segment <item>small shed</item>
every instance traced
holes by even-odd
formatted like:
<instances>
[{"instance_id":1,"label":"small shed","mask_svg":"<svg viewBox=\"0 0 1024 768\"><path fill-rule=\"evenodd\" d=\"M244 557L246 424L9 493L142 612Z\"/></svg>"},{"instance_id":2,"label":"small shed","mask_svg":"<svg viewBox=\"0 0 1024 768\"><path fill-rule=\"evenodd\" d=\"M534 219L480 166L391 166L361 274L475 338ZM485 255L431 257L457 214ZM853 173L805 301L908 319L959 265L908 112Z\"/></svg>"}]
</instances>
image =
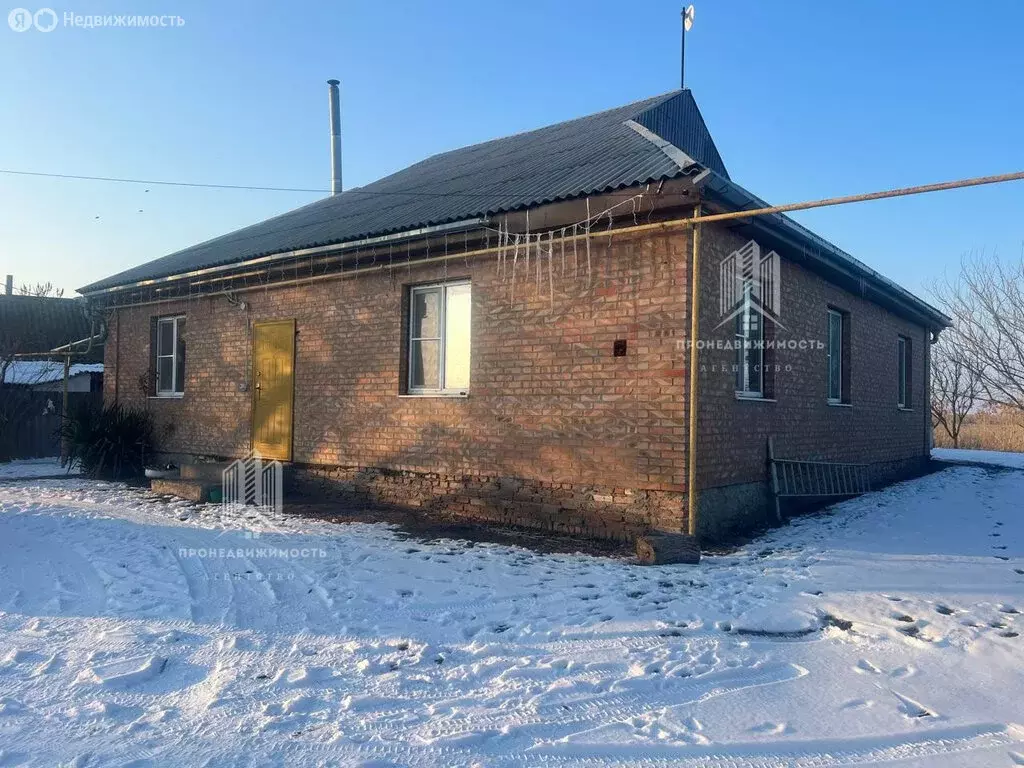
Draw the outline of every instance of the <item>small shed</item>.
<instances>
[{"instance_id":1,"label":"small shed","mask_svg":"<svg viewBox=\"0 0 1024 768\"><path fill-rule=\"evenodd\" d=\"M59 454L57 430L72 401L84 398L99 404L102 398L103 334L81 300L14 294L9 292L0 296L0 460L52 456Z\"/></svg>"}]
</instances>

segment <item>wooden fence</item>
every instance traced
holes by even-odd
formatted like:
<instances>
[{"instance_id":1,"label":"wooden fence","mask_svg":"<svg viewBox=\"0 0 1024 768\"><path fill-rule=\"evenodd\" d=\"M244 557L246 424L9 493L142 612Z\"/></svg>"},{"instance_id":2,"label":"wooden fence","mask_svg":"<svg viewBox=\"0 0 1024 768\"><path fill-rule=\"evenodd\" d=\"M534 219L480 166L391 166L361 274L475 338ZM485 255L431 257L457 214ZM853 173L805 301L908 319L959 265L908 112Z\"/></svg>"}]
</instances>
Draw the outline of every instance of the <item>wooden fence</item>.
<instances>
[{"instance_id":1,"label":"wooden fence","mask_svg":"<svg viewBox=\"0 0 1024 768\"><path fill-rule=\"evenodd\" d=\"M61 422L62 392L42 392L8 385L0 389L0 460L52 457L60 455L60 441L57 433ZM69 392L69 408L72 412L83 402L98 407L102 404L102 392Z\"/></svg>"}]
</instances>

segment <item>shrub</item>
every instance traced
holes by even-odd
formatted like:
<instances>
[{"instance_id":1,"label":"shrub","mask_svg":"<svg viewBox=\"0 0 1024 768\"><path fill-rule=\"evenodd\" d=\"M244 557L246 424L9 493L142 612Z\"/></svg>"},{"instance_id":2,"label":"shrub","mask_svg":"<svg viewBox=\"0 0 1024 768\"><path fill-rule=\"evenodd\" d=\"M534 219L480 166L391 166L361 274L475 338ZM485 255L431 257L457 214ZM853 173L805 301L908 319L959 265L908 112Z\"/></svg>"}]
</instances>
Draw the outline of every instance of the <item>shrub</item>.
<instances>
[{"instance_id":1,"label":"shrub","mask_svg":"<svg viewBox=\"0 0 1024 768\"><path fill-rule=\"evenodd\" d=\"M61 426L59 433L66 446L65 464L72 467L78 466L87 477L107 479L128 479L143 475L147 456L153 453L153 424L150 416L146 411L123 407L116 404L100 409L82 403Z\"/></svg>"}]
</instances>

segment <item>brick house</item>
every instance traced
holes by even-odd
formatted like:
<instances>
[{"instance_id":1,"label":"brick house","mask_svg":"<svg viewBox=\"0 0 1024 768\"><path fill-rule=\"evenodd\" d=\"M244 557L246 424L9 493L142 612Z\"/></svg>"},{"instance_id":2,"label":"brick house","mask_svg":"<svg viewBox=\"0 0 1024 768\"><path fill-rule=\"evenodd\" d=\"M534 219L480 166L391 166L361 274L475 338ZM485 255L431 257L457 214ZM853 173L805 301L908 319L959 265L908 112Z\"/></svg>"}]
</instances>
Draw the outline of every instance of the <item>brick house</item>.
<instances>
[{"instance_id":1,"label":"brick house","mask_svg":"<svg viewBox=\"0 0 1024 768\"><path fill-rule=\"evenodd\" d=\"M688 530L690 461L695 462L698 534L711 539L762 521L767 509L766 439L784 456L867 463L879 482L915 471L928 459L930 435L927 393L929 344L949 319L789 218L777 215L703 224L695 251L692 217L765 205L732 181L689 90L681 90L587 117L434 156L391 176L115 275L80 289L107 316L105 398L149 410L157 423L161 450L181 460L241 457L252 451L289 462L295 484L355 501L443 509L476 518L587 535L627 538L647 529ZM693 260L700 264L699 344L690 343ZM696 451L690 451L689 376L695 346L697 367Z\"/></svg>"}]
</instances>

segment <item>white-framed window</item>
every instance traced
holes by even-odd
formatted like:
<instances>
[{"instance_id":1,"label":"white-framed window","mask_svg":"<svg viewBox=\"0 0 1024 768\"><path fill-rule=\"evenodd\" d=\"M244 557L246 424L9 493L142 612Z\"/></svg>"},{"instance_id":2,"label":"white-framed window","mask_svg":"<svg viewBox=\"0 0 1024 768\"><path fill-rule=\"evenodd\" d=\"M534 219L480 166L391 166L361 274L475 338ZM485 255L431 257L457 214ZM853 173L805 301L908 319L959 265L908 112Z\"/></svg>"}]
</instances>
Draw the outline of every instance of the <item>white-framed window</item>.
<instances>
[{"instance_id":1,"label":"white-framed window","mask_svg":"<svg viewBox=\"0 0 1024 768\"><path fill-rule=\"evenodd\" d=\"M407 390L409 394L464 394L468 392L470 376L471 288L469 281L460 281L412 287L409 292L409 317L408 372Z\"/></svg>"},{"instance_id":2,"label":"white-framed window","mask_svg":"<svg viewBox=\"0 0 1024 768\"><path fill-rule=\"evenodd\" d=\"M744 288L744 297L742 310L736 317L735 339L736 357L736 375L735 386L736 394L742 397L764 397L764 319L761 313L754 305L752 299L752 286L748 283Z\"/></svg>"},{"instance_id":3,"label":"white-framed window","mask_svg":"<svg viewBox=\"0 0 1024 768\"><path fill-rule=\"evenodd\" d=\"M912 368L911 364L912 344L909 338L902 336L897 337L897 369L898 375L897 404L899 408L907 409L911 408L912 376Z\"/></svg>"},{"instance_id":4,"label":"white-framed window","mask_svg":"<svg viewBox=\"0 0 1024 768\"><path fill-rule=\"evenodd\" d=\"M181 396L184 392L185 368L185 328L186 320L184 316L158 318L156 322L155 371L156 378L155 387L156 395L162 397Z\"/></svg>"},{"instance_id":5,"label":"white-framed window","mask_svg":"<svg viewBox=\"0 0 1024 768\"><path fill-rule=\"evenodd\" d=\"M845 318L843 312L829 308L828 313L827 375L827 398L829 403L837 404L845 402L848 394L844 389L844 380L846 373L844 369L844 330Z\"/></svg>"}]
</instances>

